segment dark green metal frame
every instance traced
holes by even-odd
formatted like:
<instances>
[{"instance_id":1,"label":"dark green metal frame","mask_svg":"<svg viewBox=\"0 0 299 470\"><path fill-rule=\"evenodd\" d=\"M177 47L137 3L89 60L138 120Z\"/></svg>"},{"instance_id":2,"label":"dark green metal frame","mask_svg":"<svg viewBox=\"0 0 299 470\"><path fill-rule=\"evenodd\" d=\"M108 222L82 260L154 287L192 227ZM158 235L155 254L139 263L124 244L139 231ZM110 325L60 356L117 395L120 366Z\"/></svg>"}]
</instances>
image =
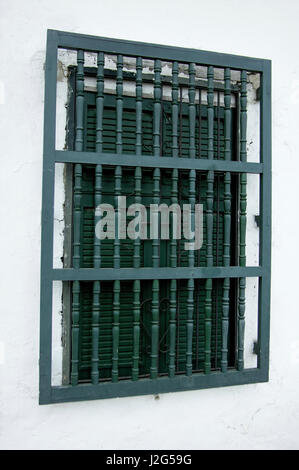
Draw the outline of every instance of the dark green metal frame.
<instances>
[{"instance_id":1,"label":"dark green metal frame","mask_svg":"<svg viewBox=\"0 0 299 470\"><path fill-rule=\"evenodd\" d=\"M271 61L219 53L112 39L48 30L45 78L44 139L42 228L41 273L40 359L40 404L125 396L129 396L188 390L262 382L268 381L269 367L270 270L271 256ZM53 220L55 163L111 164L117 160L117 165L191 169L252 173L260 174L260 244L259 267L235 267L179 268L107 269L53 269ZM258 368L206 374L201 373L190 376L160 377L154 380L142 379L135 381L120 381L116 383L107 382L96 385L88 384L80 384L75 387L70 386L51 386L52 333L52 297L53 281L59 281L115 279L117 270L117 279L172 279L193 278L259 277L258 336ZM119 155L55 150L57 51L59 47L70 49L80 49L148 58L158 58L167 61L193 62L205 65L258 72L261 76L260 163L221 161L160 157L144 158L134 155Z\"/></svg>"}]
</instances>

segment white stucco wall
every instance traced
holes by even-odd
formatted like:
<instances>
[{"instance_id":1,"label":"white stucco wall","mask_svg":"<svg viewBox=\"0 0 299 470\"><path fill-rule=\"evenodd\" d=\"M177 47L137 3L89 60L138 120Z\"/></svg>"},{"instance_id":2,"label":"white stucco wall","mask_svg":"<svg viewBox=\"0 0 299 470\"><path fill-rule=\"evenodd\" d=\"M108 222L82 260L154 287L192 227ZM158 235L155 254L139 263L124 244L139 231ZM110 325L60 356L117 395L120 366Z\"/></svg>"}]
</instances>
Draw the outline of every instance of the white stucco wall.
<instances>
[{"instance_id":1,"label":"white stucco wall","mask_svg":"<svg viewBox=\"0 0 299 470\"><path fill-rule=\"evenodd\" d=\"M299 319L297 303L297 237L299 225L297 217L298 129L299 82L298 33L297 25L299 5L295 0L254 0L243 2L235 0L186 1L168 0L147 2L139 0L116 1L90 0L80 1L0 0L0 114L1 170L0 174L1 208L1 262L0 376L0 448L48 448L53 449L124 448L230 448L236 449L253 448L299 448ZM42 161L44 64L46 28L224 52L273 59L273 249L270 383L161 395L159 401L150 396L44 406L38 406L38 369L40 226Z\"/></svg>"}]
</instances>

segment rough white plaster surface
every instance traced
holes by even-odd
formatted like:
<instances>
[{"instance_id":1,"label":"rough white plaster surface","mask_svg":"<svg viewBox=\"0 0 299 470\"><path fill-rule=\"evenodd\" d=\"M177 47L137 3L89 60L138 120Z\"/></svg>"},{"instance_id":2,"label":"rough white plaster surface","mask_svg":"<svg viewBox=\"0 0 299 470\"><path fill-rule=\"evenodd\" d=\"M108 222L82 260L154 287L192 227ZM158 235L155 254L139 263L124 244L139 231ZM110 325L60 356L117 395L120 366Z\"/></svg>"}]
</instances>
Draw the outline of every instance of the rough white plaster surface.
<instances>
[{"instance_id":1,"label":"rough white plaster surface","mask_svg":"<svg viewBox=\"0 0 299 470\"><path fill-rule=\"evenodd\" d=\"M299 225L297 216L298 160L298 91L299 61L297 51L299 36L297 25L299 4L292 0L252 0L249 5L236 0L186 1L170 0L146 2L134 0L121 1L85 0L84 4L80 1L0 0L0 114L1 170L0 176L1 206L1 306L0 329L0 447L14 449L156 448L233 449L299 449L299 337L299 319L296 294L298 255L296 251ZM161 395L158 401L152 396L42 406L38 405L39 281L44 73L46 28L224 52L273 59L273 246L270 383Z\"/></svg>"}]
</instances>

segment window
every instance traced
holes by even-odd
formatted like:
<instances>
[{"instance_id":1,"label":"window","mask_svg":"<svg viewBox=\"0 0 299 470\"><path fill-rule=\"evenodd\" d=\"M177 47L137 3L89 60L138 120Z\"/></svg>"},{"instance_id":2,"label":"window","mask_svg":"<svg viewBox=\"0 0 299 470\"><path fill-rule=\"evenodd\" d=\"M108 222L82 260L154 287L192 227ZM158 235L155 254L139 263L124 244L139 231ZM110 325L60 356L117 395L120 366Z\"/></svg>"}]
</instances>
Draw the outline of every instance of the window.
<instances>
[{"instance_id":1,"label":"window","mask_svg":"<svg viewBox=\"0 0 299 470\"><path fill-rule=\"evenodd\" d=\"M46 74L41 286L40 403L46 403L176 391L266 381L268 376L270 266L270 61L193 50L91 37L48 30ZM69 67L69 97L67 123L67 150L57 150L55 141L57 85L56 80L58 50L72 51L76 58L76 64ZM63 283L63 312L66 329L63 366L63 385L51 385L53 284L56 280ZM56 164L65 165L65 218L63 267L53 267L53 220L55 169ZM257 278L258 302L256 307L257 331L255 350L257 357L256 367L246 367L244 360L245 333L253 318L246 318L246 285ZM258 233L259 253L256 266L246 264L247 213L258 216L260 227ZM259 116L247 113L249 83L258 83L261 100L258 104ZM185 223L188 219L194 234L197 220L202 220L201 248L189 249L191 236L186 238ZM254 174L259 183L259 212L254 214L247 198L254 187L249 181ZM159 235L151 236L151 225L154 220L162 221L161 205L167 208L168 237L161 236L162 224L158 224ZM255 150L256 161L246 159L251 142ZM130 223L140 236L129 236ZM179 220L170 209L173 204L179 211ZM191 209L185 219L184 209L187 205ZM87 64L86 54L92 58L93 64ZM108 216L108 206L113 208L112 218ZM176 226L181 236L175 237ZM256 137L249 141L252 131Z\"/></svg>"}]
</instances>

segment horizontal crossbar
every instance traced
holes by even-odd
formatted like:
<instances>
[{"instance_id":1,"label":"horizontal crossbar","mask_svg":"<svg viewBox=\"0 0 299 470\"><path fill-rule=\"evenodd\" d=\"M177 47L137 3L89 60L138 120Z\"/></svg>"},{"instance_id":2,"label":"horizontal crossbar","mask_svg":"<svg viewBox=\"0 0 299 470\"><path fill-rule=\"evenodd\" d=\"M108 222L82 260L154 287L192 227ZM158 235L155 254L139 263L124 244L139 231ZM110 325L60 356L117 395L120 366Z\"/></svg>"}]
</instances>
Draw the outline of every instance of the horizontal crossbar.
<instances>
[{"instance_id":1,"label":"horizontal crossbar","mask_svg":"<svg viewBox=\"0 0 299 470\"><path fill-rule=\"evenodd\" d=\"M69 268L52 270L52 280L72 281L77 280L86 281L105 280L109 281L114 280L130 280L173 279L188 279L192 278L197 279L218 278L261 277L263 274L263 268L259 267L208 267L198 268L180 267L174 268L164 267L156 268L146 267L144 268L122 268L118 269L110 268L83 268L77 269Z\"/></svg>"},{"instance_id":2,"label":"horizontal crossbar","mask_svg":"<svg viewBox=\"0 0 299 470\"><path fill-rule=\"evenodd\" d=\"M259 174L263 172L263 164L259 163L233 161L198 159L171 157L157 157L149 155L143 155L139 156L132 154L101 153L91 152L86 152L66 151L56 150L54 158L56 163L77 163L88 164L117 165L130 167L159 168L163 168L170 169L174 168L181 169L191 169L207 171L212 170L217 171Z\"/></svg>"},{"instance_id":3,"label":"horizontal crossbar","mask_svg":"<svg viewBox=\"0 0 299 470\"><path fill-rule=\"evenodd\" d=\"M183 391L214 387L237 385L268 381L268 372L260 369L248 369L241 371L232 370L225 373L215 372L208 374L198 373L188 377L185 375L179 375L172 378L165 377L161 377L154 380L148 379L141 379L137 381L127 380L119 381L118 383L104 382L97 385L87 384L82 384L75 387L69 386L56 386L51 388L50 396L40 396L40 404L55 403L70 401L76 401L92 399L131 396L137 395L156 394L179 391Z\"/></svg>"},{"instance_id":4,"label":"horizontal crossbar","mask_svg":"<svg viewBox=\"0 0 299 470\"><path fill-rule=\"evenodd\" d=\"M121 54L129 56L175 61L184 63L193 62L204 65L211 65L221 67L229 67L234 69L263 72L267 60L263 59L200 50L139 42L98 37L88 35L84 35L52 30L48 30L48 37L55 41L58 47L72 49L82 49L87 51L102 52L114 54Z\"/></svg>"}]
</instances>

